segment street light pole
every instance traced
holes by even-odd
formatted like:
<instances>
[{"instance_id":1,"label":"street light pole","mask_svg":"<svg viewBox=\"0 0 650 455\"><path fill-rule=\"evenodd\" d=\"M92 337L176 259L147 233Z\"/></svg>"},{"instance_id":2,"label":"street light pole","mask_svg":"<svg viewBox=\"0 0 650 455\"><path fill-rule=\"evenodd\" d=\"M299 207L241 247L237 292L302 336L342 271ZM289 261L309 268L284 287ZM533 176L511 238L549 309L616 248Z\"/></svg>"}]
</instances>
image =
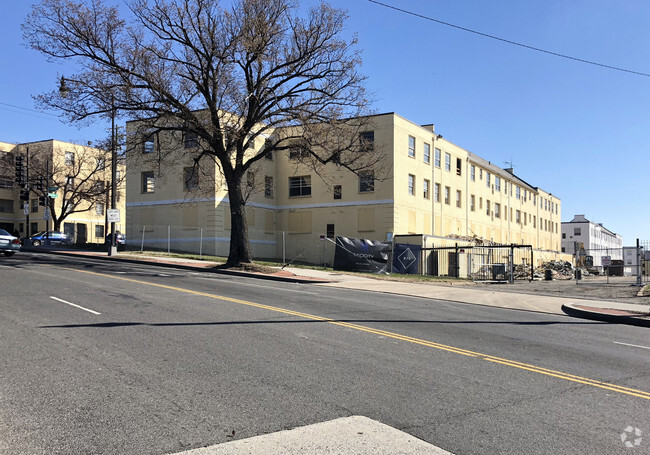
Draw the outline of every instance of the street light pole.
<instances>
[{"instance_id":1,"label":"street light pole","mask_svg":"<svg viewBox=\"0 0 650 455\"><path fill-rule=\"evenodd\" d=\"M116 210L116 204L117 200L116 195L117 184L116 180L117 176L117 157L116 140L115 117L114 99L111 95L111 208ZM109 257L117 254L115 227L115 222L111 221L110 247L108 253Z\"/></svg>"}]
</instances>

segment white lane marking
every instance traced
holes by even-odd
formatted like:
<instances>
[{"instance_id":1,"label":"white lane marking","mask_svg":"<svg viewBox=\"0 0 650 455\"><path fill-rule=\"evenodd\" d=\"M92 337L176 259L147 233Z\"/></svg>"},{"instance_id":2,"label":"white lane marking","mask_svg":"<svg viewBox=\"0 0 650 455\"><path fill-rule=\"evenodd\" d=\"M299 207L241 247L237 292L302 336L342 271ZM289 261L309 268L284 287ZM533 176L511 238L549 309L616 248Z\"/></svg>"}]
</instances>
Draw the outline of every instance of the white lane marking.
<instances>
[{"instance_id":1,"label":"white lane marking","mask_svg":"<svg viewBox=\"0 0 650 455\"><path fill-rule=\"evenodd\" d=\"M650 349L650 347L646 346L631 344L620 342L613 341L615 342L612 342L616 344L628 346L641 348L646 349Z\"/></svg>"},{"instance_id":2,"label":"white lane marking","mask_svg":"<svg viewBox=\"0 0 650 455\"><path fill-rule=\"evenodd\" d=\"M50 296L51 299L61 302L80 309L91 313L96 315L100 315L101 313L83 307L67 301L61 299L53 296Z\"/></svg>"}]
</instances>

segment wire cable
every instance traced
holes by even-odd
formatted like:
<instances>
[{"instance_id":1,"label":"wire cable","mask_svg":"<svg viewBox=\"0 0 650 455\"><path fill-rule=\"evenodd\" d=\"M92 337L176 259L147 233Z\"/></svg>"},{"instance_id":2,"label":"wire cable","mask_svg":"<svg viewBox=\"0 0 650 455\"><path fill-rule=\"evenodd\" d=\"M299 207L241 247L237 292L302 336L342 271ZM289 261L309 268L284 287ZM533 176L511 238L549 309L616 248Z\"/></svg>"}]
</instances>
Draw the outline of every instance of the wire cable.
<instances>
[{"instance_id":1,"label":"wire cable","mask_svg":"<svg viewBox=\"0 0 650 455\"><path fill-rule=\"evenodd\" d=\"M600 63L563 54L551 51L506 39L474 30L446 22L427 16L397 7L375 0L368 0L369 2L413 16L443 25L454 28L488 38L531 50L587 64L609 69L643 76L650 77L650 74L627 69Z\"/></svg>"}]
</instances>

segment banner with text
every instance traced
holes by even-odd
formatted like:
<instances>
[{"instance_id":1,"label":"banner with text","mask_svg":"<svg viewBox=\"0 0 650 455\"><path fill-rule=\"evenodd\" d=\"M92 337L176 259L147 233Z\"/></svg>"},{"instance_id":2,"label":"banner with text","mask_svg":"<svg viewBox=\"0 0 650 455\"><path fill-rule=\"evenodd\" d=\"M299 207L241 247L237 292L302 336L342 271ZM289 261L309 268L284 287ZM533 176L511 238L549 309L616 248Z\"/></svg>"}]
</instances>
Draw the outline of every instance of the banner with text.
<instances>
[{"instance_id":1,"label":"banner with text","mask_svg":"<svg viewBox=\"0 0 650 455\"><path fill-rule=\"evenodd\" d=\"M379 274L383 273L387 273L388 257L391 247L390 243L383 242L364 239L360 239L337 236L333 268L335 270L358 272L373 273Z\"/></svg>"}]
</instances>

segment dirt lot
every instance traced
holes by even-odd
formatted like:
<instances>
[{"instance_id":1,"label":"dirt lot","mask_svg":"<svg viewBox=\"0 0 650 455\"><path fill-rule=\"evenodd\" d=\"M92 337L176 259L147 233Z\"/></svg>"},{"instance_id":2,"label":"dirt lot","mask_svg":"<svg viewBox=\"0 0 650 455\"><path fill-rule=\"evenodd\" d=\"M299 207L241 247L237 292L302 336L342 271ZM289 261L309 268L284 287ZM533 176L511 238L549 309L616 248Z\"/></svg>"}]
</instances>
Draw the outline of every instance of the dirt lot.
<instances>
[{"instance_id":1,"label":"dirt lot","mask_svg":"<svg viewBox=\"0 0 650 455\"><path fill-rule=\"evenodd\" d=\"M539 294L556 295L579 298L603 300L611 300L620 302L642 304L650 304L650 296L638 297L637 294L644 288L636 286L636 277L612 277L608 278L592 276L577 281L573 279L567 280L531 281L516 280L514 284L484 284L476 283L475 286L489 286L504 292L513 292ZM642 284L647 285L648 281Z\"/></svg>"}]
</instances>

